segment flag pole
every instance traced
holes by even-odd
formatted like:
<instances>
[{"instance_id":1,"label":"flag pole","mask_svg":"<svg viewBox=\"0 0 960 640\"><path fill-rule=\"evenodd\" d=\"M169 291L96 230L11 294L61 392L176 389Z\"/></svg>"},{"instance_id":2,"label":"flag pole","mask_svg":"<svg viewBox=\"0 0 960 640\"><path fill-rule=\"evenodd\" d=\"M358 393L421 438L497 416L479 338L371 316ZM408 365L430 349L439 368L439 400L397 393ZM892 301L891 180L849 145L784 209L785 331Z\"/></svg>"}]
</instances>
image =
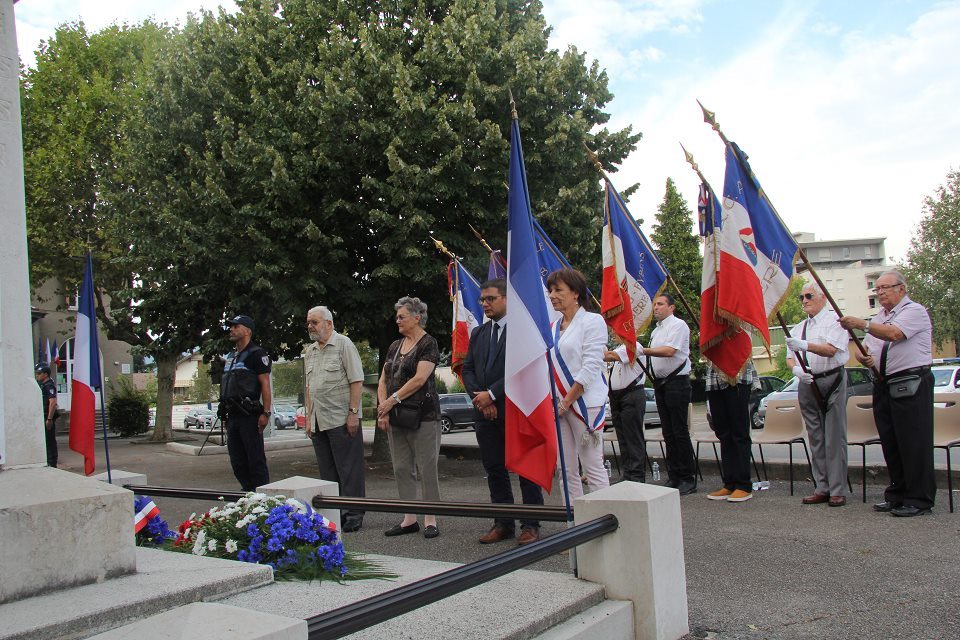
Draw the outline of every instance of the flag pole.
<instances>
[{"instance_id":1,"label":"flag pole","mask_svg":"<svg viewBox=\"0 0 960 640\"><path fill-rule=\"evenodd\" d=\"M798 254L803 264L810 273L816 283L825 296L839 318L844 315L838 304L823 283L818 273L808 259L805 252L798 244ZM716 131L725 145L730 145L730 142L720 128L716 120L715 113L706 109L701 102L696 100L703 113L704 122L710 125L712 129ZM763 189L759 189L760 195L766 202L784 229L789 229ZM869 355L859 337L855 335L852 329L847 329L848 333L861 354L865 357ZM756 176L752 173L752 168L748 168L751 178L757 183Z\"/></svg>"},{"instance_id":2,"label":"flag pole","mask_svg":"<svg viewBox=\"0 0 960 640\"><path fill-rule=\"evenodd\" d=\"M650 253L658 263L666 275L666 279L672 286L680 299L682 304L689 314L699 330L699 315L695 313L663 262L655 250ZM599 160L598 154L589 148L585 141L583 143L586 153L594 166L606 182L612 184L608 176L604 170ZM622 209L626 210L627 208L620 195L615 189L612 190Z\"/></svg>"},{"instance_id":3,"label":"flag pole","mask_svg":"<svg viewBox=\"0 0 960 640\"><path fill-rule=\"evenodd\" d=\"M112 484L112 476L108 446L108 438L106 420L105 416L106 410L106 404L104 398L102 374L101 372L100 388L99 392L101 404L101 422L104 439L105 461L107 469L108 484Z\"/></svg>"},{"instance_id":4,"label":"flag pole","mask_svg":"<svg viewBox=\"0 0 960 640\"><path fill-rule=\"evenodd\" d=\"M563 489L568 529L574 527L573 511L570 499L565 462L563 445L559 422L557 394L554 377L555 371L548 351L544 355L548 365L548 376L551 392L558 449L561 465L561 485ZM518 121L518 113L512 92L508 86L508 90L511 112L512 121ZM576 548L572 547L570 551L570 566L575 576L577 576ZM532 213L527 202L527 211L532 219ZM517 185L509 185L509 189L515 188Z\"/></svg>"}]
</instances>

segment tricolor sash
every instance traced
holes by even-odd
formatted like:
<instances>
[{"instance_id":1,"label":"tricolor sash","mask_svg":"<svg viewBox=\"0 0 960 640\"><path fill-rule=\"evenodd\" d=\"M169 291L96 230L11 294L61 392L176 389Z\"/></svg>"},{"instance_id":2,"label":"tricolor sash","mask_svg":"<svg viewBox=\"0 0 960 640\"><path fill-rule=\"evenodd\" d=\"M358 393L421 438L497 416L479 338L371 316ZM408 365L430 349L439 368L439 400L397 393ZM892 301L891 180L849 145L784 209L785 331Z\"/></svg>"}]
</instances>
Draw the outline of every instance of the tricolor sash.
<instances>
[{"instance_id":1,"label":"tricolor sash","mask_svg":"<svg viewBox=\"0 0 960 640\"><path fill-rule=\"evenodd\" d=\"M146 501L135 514L134 519L134 525L135 533L138 533L148 524L149 520L158 515L159 515L159 509L153 501L145 498Z\"/></svg>"},{"instance_id":2,"label":"tricolor sash","mask_svg":"<svg viewBox=\"0 0 960 640\"><path fill-rule=\"evenodd\" d=\"M553 323L553 332L554 336L553 345L549 352L553 365L553 375L554 381L561 396L565 396L575 382L574 378L561 354L559 345L560 339L560 328L563 318L561 317ZM588 410L582 396L577 399L575 404L569 407L574 414L587 428L588 432L594 432L602 429L604 422L604 410L599 411L593 421L592 427L588 420Z\"/></svg>"}]
</instances>

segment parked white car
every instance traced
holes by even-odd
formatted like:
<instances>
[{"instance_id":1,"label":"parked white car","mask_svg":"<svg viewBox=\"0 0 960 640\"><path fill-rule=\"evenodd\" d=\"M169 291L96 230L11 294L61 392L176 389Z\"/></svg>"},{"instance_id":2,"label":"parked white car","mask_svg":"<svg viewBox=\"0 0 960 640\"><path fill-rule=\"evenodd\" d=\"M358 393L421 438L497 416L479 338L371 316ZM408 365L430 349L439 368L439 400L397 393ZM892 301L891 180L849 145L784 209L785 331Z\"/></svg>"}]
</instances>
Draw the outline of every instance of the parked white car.
<instances>
[{"instance_id":1,"label":"parked white car","mask_svg":"<svg viewBox=\"0 0 960 640\"><path fill-rule=\"evenodd\" d=\"M956 365L943 365L931 367L932 372L934 376L934 393L960 393L960 366Z\"/></svg>"}]
</instances>

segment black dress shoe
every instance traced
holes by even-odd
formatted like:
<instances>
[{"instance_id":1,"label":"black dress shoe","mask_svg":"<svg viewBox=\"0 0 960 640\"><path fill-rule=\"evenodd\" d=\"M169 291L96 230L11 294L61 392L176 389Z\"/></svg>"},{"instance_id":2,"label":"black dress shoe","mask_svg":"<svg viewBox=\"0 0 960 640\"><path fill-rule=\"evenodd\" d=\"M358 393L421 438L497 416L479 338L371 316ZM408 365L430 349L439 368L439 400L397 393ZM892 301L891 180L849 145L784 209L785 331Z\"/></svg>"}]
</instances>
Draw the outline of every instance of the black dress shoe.
<instances>
[{"instance_id":1,"label":"black dress shoe","mask_svg":"<svg viewBox=\"0 0 960 640\"><path fill-rule=\"evenodd\" d=\"M677 488L681 496L689 495L697 492L697 485L694 483L680 483Z\"/></svg>"},{"instance_id":2,"label":"black dress shoe","mask_svg":"<svg viewBox=\"0 0 960 640\"><path fill-rule=\"evenodd\" d=\"M388 537L393 537L403 535L417 533L420 529L419 522L414 522L413 524L405 526L398 524L385 532L384 535Z\"/></svg>"},{"instance_id":3,"label":"black dress shoe","mask_svg":"<svg viewBox=\"0 0 960 640\"><path fill-rule=\"evenodd\" d=\"M889 512L896 508L902 506L902 503L893 503L888 501L884 501L873 505L873 510L880 512Z\"/></svg>"},{"instance_id":4,"label":"black dress shoe","mask_svg":"<svg viewBox=\"0 0 960 640\"><path fill-rule=\"evenodd\" d=\"M356 519L345 520L342 524L341 529L343 532L350 533L355 532L360 530L362 526L362 520Z\"/></svg>"},{"instance_id":5,"label":"black dress shoe","mask_svg":"<svg viewBox=\"0 0 960 640\"><path fill-rule=\"evenodd\" d=\"M676 480L672 479L668 479L664 485L664 486L670 488L678 488L680 484L680 482Z\"/></svg>"},{"instance_id":6,"label":"black dress shoe","mask_svg":"<svg viewBox=\"0 0 960 640\"><path fill-rule=\"evenodd\" d=\"M438 527L434 525L427 525L424 530L424 537L427 539L431 539L439 536L440 534Z\"/></svg>"},{"instance_id":7,"label":"black dress shoe","mask_svg":"<svg viewBox=\"0 0 960 640\"><path fill-rule=\"evenodd\" d=\"M898 517L911 517L921 515L929 515L932 513L930 508L921 508L911 505L901 505L903 506L896 507L890 510L890 515Z\"/></svg>"}]
</instances>

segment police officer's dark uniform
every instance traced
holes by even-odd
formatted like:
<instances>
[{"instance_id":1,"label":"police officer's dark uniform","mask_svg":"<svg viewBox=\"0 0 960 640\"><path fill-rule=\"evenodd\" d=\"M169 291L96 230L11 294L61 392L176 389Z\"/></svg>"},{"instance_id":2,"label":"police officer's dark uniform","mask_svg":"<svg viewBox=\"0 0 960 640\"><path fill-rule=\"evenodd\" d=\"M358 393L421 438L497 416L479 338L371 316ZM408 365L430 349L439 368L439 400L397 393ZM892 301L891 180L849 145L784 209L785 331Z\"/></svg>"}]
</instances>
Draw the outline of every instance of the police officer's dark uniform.
<instances>
[{"instance_id":1,"label":"police officer's dark uniform","mask_svg":"<svg viewBox=\"0 0 960 640\"><path fill-rule=\"evenodd\" d=\"M47 462L49 466L56 467L58 462L58 448L56 438L56 408L57 394L56 385L50 377L50 367L45 363L39 363L35 369L35 375L42 394L42 414L44 422ZM41 381L41 373L45 376Z\"/></svg>"},{"instance_id":2,"label":"police officer's dark uniform","mask_svg":"<svg viewBox=\"0 0 960 640\"><path fill-rule=\"evenodd\" d=\"M253 491L259 486L269 483L269 476L265 454L263 437L258 424L260 416L265 413L261 399L263 390L258 376L271 372L271 359L265 350L251 341L243 349L233 351L226 357L220 392L219 415L226 425L228 451L233 471L244 491ZM253 330L255 322L248 316L239 315L226 322L228 326L241 325Z\"/></svg>"}]
</instances>

